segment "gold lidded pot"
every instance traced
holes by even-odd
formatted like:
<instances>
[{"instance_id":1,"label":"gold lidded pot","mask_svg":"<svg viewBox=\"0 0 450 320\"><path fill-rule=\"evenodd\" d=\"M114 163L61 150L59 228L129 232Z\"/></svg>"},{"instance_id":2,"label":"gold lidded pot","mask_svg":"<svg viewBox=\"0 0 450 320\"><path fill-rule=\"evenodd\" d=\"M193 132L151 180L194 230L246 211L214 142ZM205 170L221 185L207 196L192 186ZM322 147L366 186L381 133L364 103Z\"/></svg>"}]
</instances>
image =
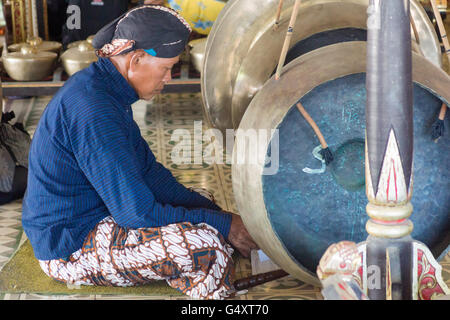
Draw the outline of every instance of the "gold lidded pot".
<instances>
[{"instance_id":1,"label":"gold lidded pot","mask_svg":"<svg viewBox=\"0 0 450 320\"><path fill-rule=\"evenodd\" d=\"M87 42L87 43L92 44L93 38L94 40L95 35L91 35L85 40L80 40L72 42L67 45L67 49L70 49L78 46L79 44Z\"/></svg>"},{"instance_id":2,"label":"gold lidded pot","mask_svg":"<svg viewBox=\"0 0 450 320\"><path fill-rule=\"evenodd\" d=\"M24 47L31 46L35 47L38 51L44 51L53 52L59 54L60 51L62 47L62 44L58 42L54 41L45 41L41 39L43 38L37 37L31 37L25 42L13 44L9 46L8 45L8 50L13 52L17 52L21 51L21 48Z\"/></svg>"},{"instance_id":3,"label":"gold lidded pot","mask_svg":"<svg viewBox=\"0 0 450 320\"><path fill-rule=\"evenodd\" d=\"M69 45L67 50L61 55L61 60L64 68L67 74L71 76L75 73L87 67L92 63L98 61L98 58L95 53L95 49L93 48L92 43L93 35L86 40L82 41L78 41Z\"/></svg>"},{"instance_id":4,"label":"gold lidded pot","mask_svg":"<svg viewBox=\"0 0 450 320\"><path fill-rule=\"evenodd\" d=\"M56 52L41 51L35 46L29 44L21 46L20 51L16 52L7 52L4 47L2 58L4 68L11 78L18 81L37 81L42 80L52 74L58 56Z\"/></svg>"}]
</instances>

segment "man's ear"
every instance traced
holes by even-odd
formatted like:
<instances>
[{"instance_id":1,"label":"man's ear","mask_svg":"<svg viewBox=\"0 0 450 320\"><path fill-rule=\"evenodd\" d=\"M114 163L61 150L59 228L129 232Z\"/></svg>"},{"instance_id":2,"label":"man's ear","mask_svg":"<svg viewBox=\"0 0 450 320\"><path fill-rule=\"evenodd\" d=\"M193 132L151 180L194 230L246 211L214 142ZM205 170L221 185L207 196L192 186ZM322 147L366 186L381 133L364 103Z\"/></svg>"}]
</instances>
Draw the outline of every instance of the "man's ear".
<instances>
[{"instance_id":1,"label":"man's ear","mask_svg":"<svg viewBox=\"0 0 450 320\"><path fill-rule=\"evenodd\" d=\"M142 61L146 53L142 50L137 50L132 52L131 53L131 57L129 61L129 68L131 71L135 71L136 69Z\"/></svg>"}]
</instances>

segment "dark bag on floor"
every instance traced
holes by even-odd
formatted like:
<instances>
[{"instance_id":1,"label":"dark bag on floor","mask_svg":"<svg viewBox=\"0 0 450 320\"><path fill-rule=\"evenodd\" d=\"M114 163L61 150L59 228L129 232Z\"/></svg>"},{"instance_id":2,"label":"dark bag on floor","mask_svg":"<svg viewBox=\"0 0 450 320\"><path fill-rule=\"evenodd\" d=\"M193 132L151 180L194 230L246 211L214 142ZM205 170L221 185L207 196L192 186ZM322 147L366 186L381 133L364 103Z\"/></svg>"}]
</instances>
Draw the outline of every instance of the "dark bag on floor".
<instances>
[{"instance_id":1,"label":"dark bag on floor","mask_svg":"<svg viewBox=\"0 0 450 320\"><path fill-rule=\"evenodd\" d=\"M31 140L29 135L24 128L22 124L18 123L12 125L8 122L14 118L14 112L3 113L0 123L0 205L8 203L14 200L22 198L25 192L27 184L28 164L28 156Z\"/></svg>"}]
</instances>

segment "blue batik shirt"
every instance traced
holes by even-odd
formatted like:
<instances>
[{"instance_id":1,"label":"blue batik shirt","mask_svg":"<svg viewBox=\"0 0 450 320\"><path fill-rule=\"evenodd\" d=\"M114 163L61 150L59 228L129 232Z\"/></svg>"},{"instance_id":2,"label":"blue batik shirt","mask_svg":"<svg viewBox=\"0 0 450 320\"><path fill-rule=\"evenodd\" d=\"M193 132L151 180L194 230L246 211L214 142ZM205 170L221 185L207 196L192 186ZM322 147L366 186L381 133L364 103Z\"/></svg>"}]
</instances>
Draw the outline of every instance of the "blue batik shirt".
<instances>
[{"instance_id":1,"label":"blue batik shirt","mask_svg":"<svg viewBox=\"0 0 450 320\"><path fill-rule=\"evenodd\" d=\"M182 222L200 223L204 222L214 227L226 238L231 224L231 214L220 211L219 207L209 200L178 183L171 173L156 160L133 118L131 104L139 99L135 91L118 71L109 59L100 59L96 63L72 76L55 95L44 111L34 134L29 154L28 188L24 197L22 221L24 230L33 247L36 258L43 260L65 258L82 247L85 238L98 222L111 215L120 226L128 228L157 227Z\"/></svg>"}]
</instances>

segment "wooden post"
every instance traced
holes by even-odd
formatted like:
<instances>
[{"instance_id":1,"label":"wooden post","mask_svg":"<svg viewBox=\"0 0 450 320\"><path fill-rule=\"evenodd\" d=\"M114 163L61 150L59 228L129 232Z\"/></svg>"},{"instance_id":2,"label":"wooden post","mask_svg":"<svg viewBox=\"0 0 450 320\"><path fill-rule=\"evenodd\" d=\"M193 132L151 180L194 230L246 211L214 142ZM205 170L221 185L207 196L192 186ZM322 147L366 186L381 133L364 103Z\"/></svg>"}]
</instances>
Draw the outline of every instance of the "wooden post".
<instances>
[{"instance_id":1,"label":"wooden post","mask_svg":"<svg viewBox=\"0 0 450 320\"><path fill-rule=\"evenodd\" d=\"M388 298L397 299L412 299L412 241L410 234L413 228L412 222L408 219L412 212L411 197L412 193L413 125L413 102L412 63L409 0L371 0L369 5L372 9L369 17L367 65L366 85L367 89L366 124L366 192L369 201L366 210L370 218L366 225L366 229L369 234L367 241L367 265L379 269L380 285L368 288L369 299L383 300ZM396 271L395 277L392 277L392 270ZM379 63L383 64L383 68L379 68Z\"/></svg>"},{"instance_id":2,"label":"wooden post","mask_svg":"<svg viewBox=\"0 0 450 320\"><path fill-rule=\"evenodd\" d=\"M35 38L39 36L38 27L37 9L36 4L36 0L31 0L31 6L32 22L31 26L32 30L32 37Z\"/></svg>"}]
</instances>

